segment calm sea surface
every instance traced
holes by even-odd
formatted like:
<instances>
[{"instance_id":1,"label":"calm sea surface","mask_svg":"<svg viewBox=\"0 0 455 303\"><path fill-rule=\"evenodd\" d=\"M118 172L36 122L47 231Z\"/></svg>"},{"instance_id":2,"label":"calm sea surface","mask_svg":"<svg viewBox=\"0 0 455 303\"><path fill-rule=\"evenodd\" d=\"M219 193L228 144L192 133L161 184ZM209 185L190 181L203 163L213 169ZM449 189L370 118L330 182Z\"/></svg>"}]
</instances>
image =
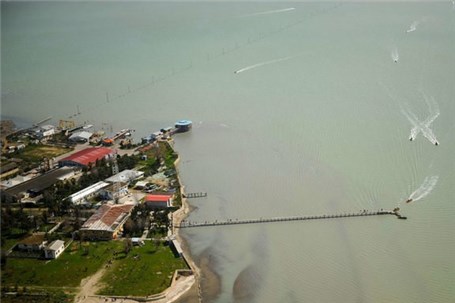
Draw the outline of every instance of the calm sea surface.
<instances>
[{"instance_id":1,"label":"calm sea surface","mask_svg":"<svg viewBox=\"0 0 455 303\"><path fill-rule=\"evenodd\" d=\"M214 295L204 290L207 300L215 302L453 302L455 295L455 139L455 8L447 1L443 3L154 3L149 2L1 3L1 116L32 123L52 115L54 124L61 119L93 124L109 132L128 127L135 129L138 138L183 118L194 121L193 132L176 137L176 146L182 158L180 169L187 192L206 191L209 198L189 200L194 209L188 220L195 221L323 214L400 207L407 222L390 216L191 229L182 232L194 257L209 259L213 270L220 278L220 292ZM410 111L422 122L432 114L441 113L429 126L441 143L435 147L420 133L412 143L408 139L412 127L402 110ZM403 203L418 187L424 197L409 204Z\"/></svg>"}]
</instances>

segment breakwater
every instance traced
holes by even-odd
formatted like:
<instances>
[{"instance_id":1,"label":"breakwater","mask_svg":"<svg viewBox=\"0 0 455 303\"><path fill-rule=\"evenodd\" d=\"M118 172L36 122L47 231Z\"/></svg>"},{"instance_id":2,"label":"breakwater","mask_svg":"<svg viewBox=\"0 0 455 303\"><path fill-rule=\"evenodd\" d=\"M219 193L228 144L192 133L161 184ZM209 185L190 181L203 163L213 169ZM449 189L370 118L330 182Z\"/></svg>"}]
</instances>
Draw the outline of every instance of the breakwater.
<instances>
[{"instance_id":1,"label":"breakwater","mask_svg":"<svg viewBox=\"0 0 455 303\"><path fill-rule=\"evenodd\" d=\"M374 211L362 210L364 211L350 213L328 214L308 216L301 216L279 217L269 218L247 219L240 220L238 219L229 219L220 221L218 220L212 221L198 222L186 221L184 220L174 226L176 228L188 228L199 227L216 226L229 225L250 224L269 223L278 222L301 221L312 220L331 219L344 218L359 217L376 216L391 215L395 216L399 219L408 219L397 212L399 211L388 211L384 210Z\"/></svg>"}]
</instances>

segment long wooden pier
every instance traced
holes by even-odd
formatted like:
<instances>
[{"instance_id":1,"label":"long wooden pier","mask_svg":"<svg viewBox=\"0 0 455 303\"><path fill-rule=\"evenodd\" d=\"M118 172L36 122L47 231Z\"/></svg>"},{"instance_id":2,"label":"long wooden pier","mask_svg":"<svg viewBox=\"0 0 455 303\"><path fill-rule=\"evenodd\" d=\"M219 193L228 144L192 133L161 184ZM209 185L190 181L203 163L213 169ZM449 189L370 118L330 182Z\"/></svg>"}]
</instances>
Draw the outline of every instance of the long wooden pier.
<instances>
[{"instance_id":1,"label":"long wooden pier","mask_svg":"<svg viewBox=\"0 0 455 303\"><path fill-rule=\"evenodd\" d=\"M179 224L174 226L176 228L191 228L196 227L217 226L228 225L251 224L267 223L278 222L301 221L312 220L329 219L372 216L391 215L395 216L399 219L408 219L397 212L399 211L387 211L383 210L375 211L369 211L365 210L358 212L351 213L331 214L308 216L279 217L271 218L248 219L246 220L231 219L219 221L218 220L201 222L183 221Z\"/></svg>"}]
</instances>

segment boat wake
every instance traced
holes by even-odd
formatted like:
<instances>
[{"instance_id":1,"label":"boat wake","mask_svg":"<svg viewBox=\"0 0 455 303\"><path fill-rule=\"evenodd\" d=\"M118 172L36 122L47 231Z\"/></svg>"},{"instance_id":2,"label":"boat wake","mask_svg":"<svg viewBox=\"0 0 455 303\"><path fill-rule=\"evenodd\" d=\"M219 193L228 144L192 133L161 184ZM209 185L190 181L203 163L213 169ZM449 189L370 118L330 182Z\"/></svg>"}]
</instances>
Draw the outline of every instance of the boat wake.
<instances>
[{"instance_id":1,"label":"boat wake","mask_svg":"<svg viewBox=\"0 0 455 303\"><path fill-rule=\"evenodd\" d=\"M420 22L418 21L414 21L409 27L406 31L406 33L409 33L415 31Z\"/></svg>"},{"instance_id":2,"label":"boat wake","mask_svg":"<svg viewBox=\"0 0 455 303\"><path fill-rule=\"evenodd\" d=\"M437 176L428 176L430 177L426 177L420 187L412 193L411 194L406 202L408 203L417 201L422 199L428 195L433 189L438 181L439 177Z\"/></svg>"},{"instance_id":3,"label":"boat wake","mask_svg":"<svg viewBox=\"0 0 455 303\"><path fill-rule=\"evenodd\" d=\"M251 17L255 16L264 15L280 13L291 11L296 9L292 7L289 8L282 9L267 11L261 12L244 15L240 16L242 18L247 17Z\"/></svg>"},{"instance_id":4,"label":"boat wake","mask_svg":"<svg viewBox=\"0 0 455 303\"><path fill-rule=\"evenodd\" d=\"M408 109L401 108L401 111L413 126L410 135L409 140L411 141L415 140L418 134L422 131L423 136L427 138L431 143L435 145L440 145L436 137L430 127L433 122L440 114L439 106L432 96L430 100L422 91L422 93L424 98L426 102L429 109L430 114L422 123L413 112Z\"/></svg>"},{"instance_id":5,"label":"boat wake","mask_svg":"<svg viewBox=\"0 0 455 303\"><path fill-rule=\"evenodd\" d=\"M236 74L238 74L249 70L267 65L276 63L287 60L288 60L294 57L290 56L288 57L287 57L276 59L269 61L259 63L249 66L242 68L233 72Z\"/></svg>"},{"instance_id":6,"label":"boat wake","mask_svg":"<svg viewBox=\"0 0 455 303\"><path fill-rule=\"evenodd\" d=\"M397 63L398 63L399 58L399 54L397 48L394 48L391 53L391 57L394 62Z\"/></svg>"}]
</instances>

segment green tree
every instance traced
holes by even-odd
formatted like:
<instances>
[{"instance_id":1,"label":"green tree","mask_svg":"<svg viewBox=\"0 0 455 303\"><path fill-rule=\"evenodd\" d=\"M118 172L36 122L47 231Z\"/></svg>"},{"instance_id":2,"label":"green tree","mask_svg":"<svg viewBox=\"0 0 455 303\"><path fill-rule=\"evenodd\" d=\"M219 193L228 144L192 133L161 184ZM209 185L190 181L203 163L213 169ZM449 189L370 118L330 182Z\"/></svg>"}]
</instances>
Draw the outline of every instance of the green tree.
<instances>
[{"instance_id":1,"label":"green tree","mask_svg":"<svg viewBox=\"0 0 455 303\"><path fill-rule=\"evenodd\" d=\"M124 253L127 254L131 251L133 245L132 244L131 238L127 237L124 241Z\"/></svg>"}]
</instances>

